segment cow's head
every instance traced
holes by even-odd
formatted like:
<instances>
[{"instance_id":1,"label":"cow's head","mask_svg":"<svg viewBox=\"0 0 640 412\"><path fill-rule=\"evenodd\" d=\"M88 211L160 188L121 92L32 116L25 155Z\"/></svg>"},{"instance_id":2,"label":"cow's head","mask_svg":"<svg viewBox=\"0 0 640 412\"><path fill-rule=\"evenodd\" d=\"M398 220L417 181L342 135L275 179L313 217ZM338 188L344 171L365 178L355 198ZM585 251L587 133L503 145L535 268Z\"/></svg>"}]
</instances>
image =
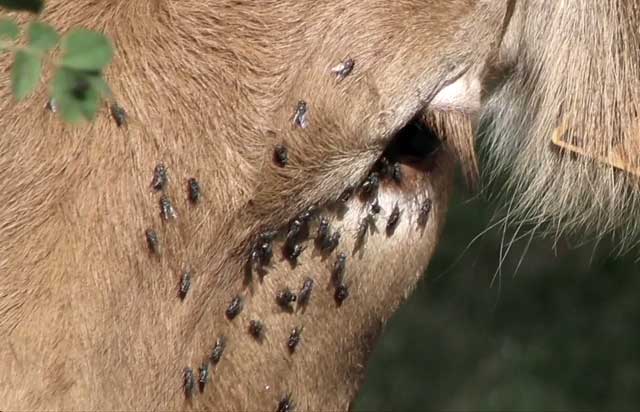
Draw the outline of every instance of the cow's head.
<instances>
[{"instance_id":1,"label":"cow's head","mask_svg":"<svg viewBox=\"0 0 640 412\"><path fill-rule=\"evenodd\" d=\"M6 70L2 76L1 158L0 269L7 279L0 287L2 344L0 392L10 408L141 408L286 409L295 403L300 409L346 409L357 388L372 344L385 321L416 284L433 253L443 221L454 165L460 163L472 183L476 176L473 135L480 113L484 113L497 166L515 160L513 178L528 217L567 219L588 211L609 218L610 206L635 197L609 163L600 167L550 150L554 130L581 132L584 152L610 148L617 137L631 136L637 90L635 71L637 37L635 9L610 1L615 7L597 13L587 5L505 1L279 1L107 0L70 2L50 1L44 18L59 28L82 25L108 33L119 51L108 76L117 102L127 113L127 123L118 127L106 108L98 120L85 128L71 128L43 109L44 94L16 107L10 98ZM583 201L586 192L607 203L603 207Z\"/></svg>"}]
</instances>

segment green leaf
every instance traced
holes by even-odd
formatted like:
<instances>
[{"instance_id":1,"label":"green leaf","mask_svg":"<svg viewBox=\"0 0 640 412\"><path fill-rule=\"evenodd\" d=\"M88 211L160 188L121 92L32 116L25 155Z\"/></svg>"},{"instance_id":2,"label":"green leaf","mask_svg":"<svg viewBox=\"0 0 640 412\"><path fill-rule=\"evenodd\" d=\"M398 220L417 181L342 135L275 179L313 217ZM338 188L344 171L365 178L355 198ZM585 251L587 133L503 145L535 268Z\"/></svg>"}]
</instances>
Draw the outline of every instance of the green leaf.
<instances>
[{"instance_id":1,"label":"green leaf","mask_svg":"<svg viewBox=\"0 0 640 412\"><path fill-rule=\"evenodd\" d=\"M48 51L54 47L59 40L59 36L55 29L47 24L35 21L29 25L28 32L28 45L32 48L44 52Z\"/></svg>"},{"instance_id":2,"label":"green leaf","mask_svg":"<svg viewBox=\"0 0 640 412\"><path fill-rule=\"evenodd\" d=\"M22 100L36 88L39 82L41 74L41 61L40 57L26 50L18 50L15 54L15 59L12 67L11 76L12 90L14 95L17 100Z\"/></svg>"},{"instance_id":3,"label":"green leaf","mask_svg":"<svg viewBox=\"0 0 640 412\"><path fill-rule=\"evenodd\" d=\"M9 40L16 40L19 34L19 28L17 24L13 21L9 19L5 18L0 20L0 40L8 39Z\"/></svg>"},{"instance_id":4,"label":"green leaf","mask_svg":"<svg viewBox=\"0 0 640 412\"><path fill-rule=\"evenodd\" d=\"M111 90L109 86L102 76L100 74L94 75L89 77L89 81L91 82L93 89L94 87L101 97L107 97L111 96Z\"/></svg>"},{"instance_id":5,"label":"green leaf","mask_svg":"<svg viewBox=\"0 0 640 412\"><path fill-rule=\"evenodd\" d=\"M113 53L110 41L103 34L82 29L77 29L67 35L63 41L63 47L65 50L62 60L62 66L73 69L99 72L111 62Z\"/></svg>"},{"instance_id":6,"label":"green leaf","mask_svg":"<svg viewBox=\"0 0 640 412\"><path fill-rule=\"evenodd\" d=\"M40 13L44 6L44 0L0 0L0 6L11 10L28 11L34 13Z\"/></svg>"},{"instance_id":7,"label":"green leaf","mask_svg":"<svg viewBox=\"0 0 640 412\"><path fill-rule=\"evenodd\" d=\"M99 106L101 94L98 88L99 81L97 81L95 75L87 72L65 68L59 68L56 73L53 80L53 96L59 108L60 113L64 120L70 123L75 123L85 120L92 120L95 116Z\"/></svg>"}]
</instances>

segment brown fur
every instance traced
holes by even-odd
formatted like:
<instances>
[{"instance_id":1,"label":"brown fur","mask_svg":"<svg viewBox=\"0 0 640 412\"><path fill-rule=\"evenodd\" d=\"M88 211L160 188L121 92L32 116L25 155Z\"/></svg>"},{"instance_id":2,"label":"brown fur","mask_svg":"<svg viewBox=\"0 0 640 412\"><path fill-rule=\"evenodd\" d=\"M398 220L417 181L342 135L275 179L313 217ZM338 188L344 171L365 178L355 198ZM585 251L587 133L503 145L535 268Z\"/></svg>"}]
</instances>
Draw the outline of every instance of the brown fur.
<instances>
[{"instance_id":1,"label":"brown fur","mask_svg":"<svg viewBox=\"0 0 640 412\"><path fill-rule=\"evenodd\" d=\"M415 285L432 253L443 220L451 174L446 151L429 162L428 173L408 171L402 190L382 187L380 220L387 217L397 200L404 202L405 212L392 240L372 231L364 250L349 256L346 281L351 295L339 308L334 304L329 271L335 255L324 259L309 246L295 269L280 257L281 240L274 244L274 264L266 277L246 278L245 269L250 242L265 228L282 228L307 206L335 199L345 187L362 179L393 133L429 102L436 91L483 61L497 43L504 10L487 2L457 1L270 1L115 0L67 2L48 1L44 19L62 30L77 25L106 32L114 41L118 53L107 75L118 103L128 112L128 126L117 129L105 106L96 122L84 127L70 127L42 108L46 99L42 90L20 105L10 98L7 69L0 76L2 145L0 151L0 179L3 183L0 212L0 340L0 405L3 409L126 410L164 409L274 410L283 394L290 393L299 410L346 410L359 384L369 350L384 323ZM187 401L182 391L182 370L189 365L196 371L220 335L228 336L228 347L206 390ZM275 292L285 286L297 290L308 275L317 285L307 310L285 313L274 303ZM176 222L163 223L159 215L158 196L149 189L153 169L160 160L169 167L170 182L166 192L177 211ZM339 250L351 251L358 222L368 211L355 200L341 219L332 214L332 224L344 233ZM299 98L310 103L310 128L296 130L289 121ZM338 84L329 69L348 56L356 61L355 72ZM187 203L186 180L195 175L203 187L203 199L198 207ZM284 170L271 162L273 145L283 142L289 147L290 163ZM148 227L156 229L162 245L162 257L149 256L144 233ZM421 231L414 219L426 195L433 199L433 215ZM224 318L224 310L235 294L243 295L245 308L233 322ZM259 319L267 326L264 343L258 343L246 333L250 319ZM294 326L305 326L301 342L293 356L286 351L285 341ZM191 270L191 288L183 303L176 295L182 271Z\"/></svg>"},{"instance_id":2,"label":"brown fur","mask_svg":"<svg viewBox=\"0 0 640 412\"><path fill-rule=\"evenodd\" d=\"M71 2L49 1L43 19L62 29L78 25L107 32L117 47L116 60L107 74L118 102L128 113L128 126L116 128L106 106L93 124L81 128L66 126L44 109L44 90L17 106L9 95L7 62L0 76L2 144L0 148L0 273L5 276L0 288L0 403L2 409L127 410L167 409L272 410L288 392L300 410L346 410L356 392L372 345L383 324L412 289L433 252L446 210L453 158L460 162L471 182L477 174L472 134L480 110L493 174L508 168L521 217L536 224L551 220L560 231L585 226L598 232L637 227L637 180L592 161L573 159L549 147L553 130L561 124L586 151L605 154L617 143L635 165L638 92L639 8L632 2L609 0L599 3L490 0L304 1L86 0ZM370 206L355 198L342 213L332 203L346 187L361 182L396 131L419 113L446 141L445 150L417 165L404 165L405 180L400 187L384 183L380 191L381 214L367 232L366 246L353 252L357 231ZM282 240L289 221L311 205L319 205L343 236L339 249L327 258L310 244L295 267L282 258ZM198 368L220 335L228 336L227 348L205 391L188 400L181 389L183 368ZM272 266L265 277L247 273L247 259L254 240L265 229L279 229ZM169 167L168 195L177 211L176 222L163 222L159 215L159 195L149 189L153 167L162 160ZM309 275L317 282L308 308L288 313L275 303L275 294L285 286L297 291ZM351 296L340 306L335 304L330 270L337 252L348 252L346 281ZM290 120L300 99L309 103L309 128L295 128ZM394 237L382 236L385 221L398 201L404 206ZM204 189L199 206L187 202L186 181L196 176ZM144 232L154 227L162 244L162 257L149 255ZM330 69L346 58L355 59L355 70L339 83ZM244 310L230 322L223 311L236 293L244 298ZM284 168L272 163L273 146L286 144L290 160ZM191 270L191 288L182 302L176 294L182 271ZM292 328L303 326L302 340L292 355L285 344ZM251 319L263 322L266 329L261 344L246 332ZM421 230L417 217L426 197L433 201L432 215ZM449 104L458 84L482 85L477 92L462 87L462 100Z\"/></svg>"}]
</instances>

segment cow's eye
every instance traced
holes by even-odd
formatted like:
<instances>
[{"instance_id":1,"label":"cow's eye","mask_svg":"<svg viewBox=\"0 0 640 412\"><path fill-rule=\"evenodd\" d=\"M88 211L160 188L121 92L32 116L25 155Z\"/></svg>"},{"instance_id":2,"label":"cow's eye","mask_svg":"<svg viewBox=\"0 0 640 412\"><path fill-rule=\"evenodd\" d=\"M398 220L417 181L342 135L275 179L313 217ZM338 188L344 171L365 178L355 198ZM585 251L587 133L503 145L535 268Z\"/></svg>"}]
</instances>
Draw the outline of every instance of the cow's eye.
<instances>
[{"instance_id":1,"label":"cow's eye","mask_svg":"<svg viewBox=\"0 0 640 412\"><path fill-rule=\"evenodd\" d=\"M441 143L441 139L434 130L422 121L422 115L415 117L394 135L385 149L383 156L389 160L404 163L410 163L423 160L436 151Z\"/></svg>"}]
</instances>

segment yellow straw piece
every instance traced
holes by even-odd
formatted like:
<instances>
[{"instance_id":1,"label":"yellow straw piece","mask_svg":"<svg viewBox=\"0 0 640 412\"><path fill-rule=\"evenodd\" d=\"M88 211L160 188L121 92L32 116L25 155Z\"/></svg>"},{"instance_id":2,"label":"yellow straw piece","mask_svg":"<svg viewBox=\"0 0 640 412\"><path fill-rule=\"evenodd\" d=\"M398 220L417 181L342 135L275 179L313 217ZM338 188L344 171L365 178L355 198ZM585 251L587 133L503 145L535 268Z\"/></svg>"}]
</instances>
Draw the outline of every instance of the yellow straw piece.
<instances>
[{"instance_id":1,"label":"yellow straw piece","mask_svg":"<svg viewBox=\"0 0 640 412\"><path fill-rule=\"evenodd\" d=\"M617 145L610 150L608 156L604 156L591 153L582 148L567 142L566 139L565 127L557 127L552 134L552 143L565 150L600 162L614 167L625 172L638 176L640 176L640 167L633 165L628 156L625 155L624 145Z\"/></svg>"}]
</instances>

